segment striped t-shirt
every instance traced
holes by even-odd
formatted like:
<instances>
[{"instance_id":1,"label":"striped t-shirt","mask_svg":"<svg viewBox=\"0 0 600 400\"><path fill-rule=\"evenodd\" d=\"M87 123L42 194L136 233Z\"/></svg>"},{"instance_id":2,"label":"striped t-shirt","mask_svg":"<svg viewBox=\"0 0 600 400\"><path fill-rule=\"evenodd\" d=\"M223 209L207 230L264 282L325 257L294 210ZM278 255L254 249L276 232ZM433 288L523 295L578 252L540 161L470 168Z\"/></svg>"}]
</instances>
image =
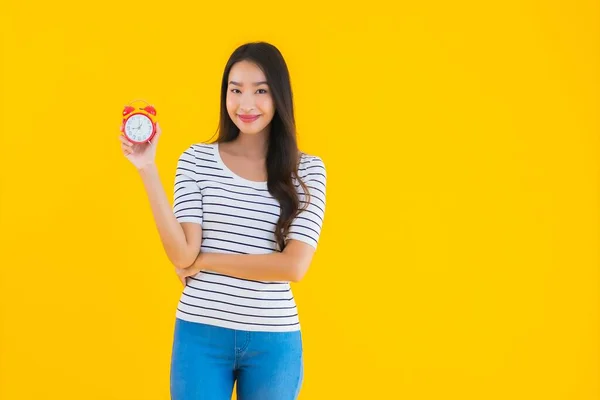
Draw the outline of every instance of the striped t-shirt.
<instances>
[{"instance_id":1,"label":"striped t-shirt","mask_svg":"<svg viewBox=\"0 0 600 400\"><path fill-rule=\"evenodd\" d=\"M224 163L220 156L218 143L200 143L192 145L183 152L178 160L174 186L173 211L178 221L202 224L202 238L201 252L216 252L230 254L263 254L278 251L275 238L275 228L280 212L279 202L269 193L266 182L251 181L233 173ZM177 306L176 317L184 320L214 325L227 328L252 331L292 331L301 329L296 306L289 282L259 281L243 279L209 271L202 271L190 277ZM316 249L321 231L325 209L326 175L324 164L321 158L302 153L299 162L299 175L307 186L311 195L309 206L293 220L287 238L303 241ZM293 179L302 206L306 198L297 179Z\"/></svg>"}]
</instances>

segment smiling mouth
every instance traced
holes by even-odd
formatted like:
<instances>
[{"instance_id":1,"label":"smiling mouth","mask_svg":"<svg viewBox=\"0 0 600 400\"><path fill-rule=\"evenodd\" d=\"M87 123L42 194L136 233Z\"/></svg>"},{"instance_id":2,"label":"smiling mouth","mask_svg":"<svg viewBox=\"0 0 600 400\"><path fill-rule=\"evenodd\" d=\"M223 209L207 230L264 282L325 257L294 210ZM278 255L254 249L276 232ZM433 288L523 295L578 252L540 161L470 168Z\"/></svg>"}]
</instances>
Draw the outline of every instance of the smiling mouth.
<instances>
[{"instance_id":1,"label":"smiling mouth","mask_svg":"<svg viewBox=\"0 0 600 400\"><path fill-rule=\"evenodd\" d=\"M261 116L259 115L246 116L238 115L238 119L239 118L244 122L252 122L256 120Z\"/></svg>"}]
</instances>

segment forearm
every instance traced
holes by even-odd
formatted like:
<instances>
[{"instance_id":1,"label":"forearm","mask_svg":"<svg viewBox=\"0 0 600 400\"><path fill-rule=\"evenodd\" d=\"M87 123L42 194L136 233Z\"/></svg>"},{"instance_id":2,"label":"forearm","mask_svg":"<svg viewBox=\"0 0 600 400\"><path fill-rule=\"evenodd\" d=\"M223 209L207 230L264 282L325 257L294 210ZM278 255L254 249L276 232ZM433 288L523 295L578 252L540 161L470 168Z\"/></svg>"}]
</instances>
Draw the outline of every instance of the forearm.
<instances>
[{"instance_id":1,"label":"forearm","mask_svg":"<svg viewBox=\"0 0 600 400\"><path fill-rule=\"evenodd\" d=\"M245 255L214 253L202 252L196 259L192 267L197 272L203 270L207 270L240 278L245 279L265 281L298 281L298 269L293 258L289 255L282 252L277 252L266 254L253 254Z\"/></svg>"},{"instance_id":2,"label":"forearm","mask_svg":"<svg viewBox=\"0 0 600 400\"><path fill-rule=\"evenodd\" d=\"M196 256L189 248L183 228L177 220L174 214L166 195L159 176L158 170L155 164L150 164L139 169L138 170L148 197L155 223L157 229L164 249L169 259L175 266L182 267L187 267L192 263Z\"/></svg>"}]
</instances>

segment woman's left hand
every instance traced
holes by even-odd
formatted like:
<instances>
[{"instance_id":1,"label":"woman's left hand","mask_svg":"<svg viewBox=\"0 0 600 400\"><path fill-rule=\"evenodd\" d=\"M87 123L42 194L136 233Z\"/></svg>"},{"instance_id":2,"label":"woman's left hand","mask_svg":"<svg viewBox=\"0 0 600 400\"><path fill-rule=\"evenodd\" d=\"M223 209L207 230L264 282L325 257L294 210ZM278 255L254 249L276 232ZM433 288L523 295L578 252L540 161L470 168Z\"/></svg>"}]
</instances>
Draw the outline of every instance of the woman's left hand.
<instances>
[{"instance_id":1,"label":"woman's left hand","mask_svg":"<svg viewBox=\"0 0 600 400\"><path fill-rule=\"evenodd\" d=\"M196 264L193 265L187 268L179 268L175 267L175 270L178 277L180 281L183 284L184 288L187 284L187 277L195 275L200 271L200 268L196 267Z\"/></svg>"}]
</instances>

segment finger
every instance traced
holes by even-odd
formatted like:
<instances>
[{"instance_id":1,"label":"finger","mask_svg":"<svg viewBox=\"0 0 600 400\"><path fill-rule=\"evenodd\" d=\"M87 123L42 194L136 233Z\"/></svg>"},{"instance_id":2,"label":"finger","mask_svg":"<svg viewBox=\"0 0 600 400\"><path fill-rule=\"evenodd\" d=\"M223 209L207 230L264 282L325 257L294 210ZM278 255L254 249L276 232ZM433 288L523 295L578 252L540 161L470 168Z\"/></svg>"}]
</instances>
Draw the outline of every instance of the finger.
<instances>
[{"instance_id":1,"label":"finger","mask_svg":"<svg viewBox=\"0 0 600 400\"><path fill-rule=\"evenodd\" d=\"M128 155L133 153L133 148L124 144L122 144L121 147L122 150L125 155Z\"/></svg>"},{"instance_id":2,"label":"finger","mask_svg":"<svg viewBox=\"0 0 600 400\"><path fill-rule=\"evenodd\" d=\"M123 135L120 135L119 138L120 142L124 144L129 146L133 146L134 143L133 143Z\"/></svg>"},{"instance_id":3,"label":"finger","mask_svg":"<svg viewBox=\"0 0 600 400\"><path fill-rule=\"evenodd\" d=\"M162 130L161 129L157 120L156 125L156 132L154 136L150 142L149 140L149 143L155 145L158 141L161 135Z\"/></svg>"}]
</instances>

